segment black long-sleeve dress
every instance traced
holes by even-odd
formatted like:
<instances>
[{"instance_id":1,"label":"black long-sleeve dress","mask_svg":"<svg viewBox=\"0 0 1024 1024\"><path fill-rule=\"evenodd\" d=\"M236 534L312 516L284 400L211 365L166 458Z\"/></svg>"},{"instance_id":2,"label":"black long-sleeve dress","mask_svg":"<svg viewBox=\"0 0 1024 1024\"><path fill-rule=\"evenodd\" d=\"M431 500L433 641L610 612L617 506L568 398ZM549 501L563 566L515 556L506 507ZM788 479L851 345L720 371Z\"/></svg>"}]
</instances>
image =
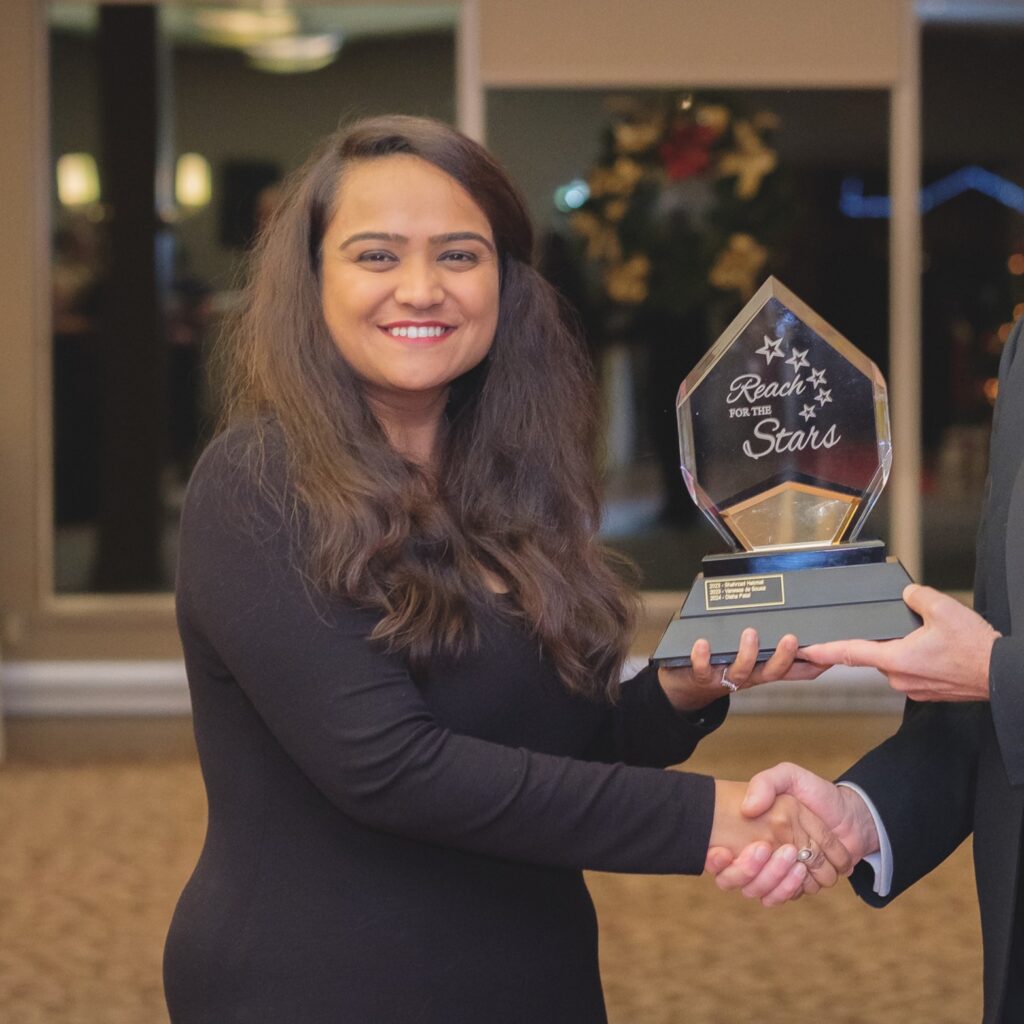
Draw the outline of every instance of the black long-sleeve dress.
<instances>
[{"instance_id":1,"label":"black long-sleeve dress","mask_svg":"<svg viewBox=\"0 0 1024 1024\"><path fill-rule=\"evenodd\" d=\"M659 768L681 762L727 712L724 698L694 718L674 713L650 669L626 684L616 707L570 695L500 595L479 608L480 648L461 658L436 657L415 681L403 659L367 642L376 614L316 595L301 573L294 536L274 501L255 485L240 456L246 436L237 430L214 441L196 468L183 512L177 602L193 705L196 738L209 804L208 830L201 858L175 910L165 952L165 989L173 1024L401 1024L405 1022L563 1024L606 1020L598 971L596 918L580 870L700 873L708 844L714 800L712 779ZM271 487L286 487L283 457L270 457Z\"/></svg>"}]
</instances>

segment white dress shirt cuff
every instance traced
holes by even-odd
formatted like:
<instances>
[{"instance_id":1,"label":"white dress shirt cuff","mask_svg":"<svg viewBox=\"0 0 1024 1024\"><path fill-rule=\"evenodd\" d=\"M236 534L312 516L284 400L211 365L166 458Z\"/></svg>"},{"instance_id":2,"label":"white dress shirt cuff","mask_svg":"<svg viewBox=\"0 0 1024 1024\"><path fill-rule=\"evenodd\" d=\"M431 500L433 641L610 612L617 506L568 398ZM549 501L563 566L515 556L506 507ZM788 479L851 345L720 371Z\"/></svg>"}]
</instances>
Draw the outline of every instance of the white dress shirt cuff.
<instances>
[{"instance_id":1,"label":"white dress shirt cuff","mask_svg":"<svg viewBox=\"0 0 1024 1024\"><path fill-rule=\"evenodd\" d=\"M876 852L868 854L862 859L873 869L875 877L873 887L874 893L882 898L888 896L892 886L893 870L893 857L891 845L886 829L873 802L864 790L854 783L844 781L837 784L854 791L862 798L873 819L877 831L880 849Z\"/></svg>"}]
</instances>

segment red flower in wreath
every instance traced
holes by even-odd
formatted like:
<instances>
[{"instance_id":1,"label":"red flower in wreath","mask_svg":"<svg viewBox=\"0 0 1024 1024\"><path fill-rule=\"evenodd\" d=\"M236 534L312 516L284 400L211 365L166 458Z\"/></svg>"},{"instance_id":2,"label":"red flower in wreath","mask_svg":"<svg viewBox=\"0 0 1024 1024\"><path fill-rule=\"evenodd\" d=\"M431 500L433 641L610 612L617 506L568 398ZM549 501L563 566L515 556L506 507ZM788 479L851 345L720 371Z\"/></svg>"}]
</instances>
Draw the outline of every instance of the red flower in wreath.
<instances>
[{"instance_id":1,"label":"red flower in wreath","mask_svg":"<svg viewBox=\"0 0 1024 1024\"><path fill-rule=\"evenodd\" d=\"M668 137L660 146L659 151L666 173L670 180L679 180L697 175L706 170L711 162L710 147L717 134L713 128L699 125L689 121L685 121L674 125Z\"/></svg>"}]
</instances>

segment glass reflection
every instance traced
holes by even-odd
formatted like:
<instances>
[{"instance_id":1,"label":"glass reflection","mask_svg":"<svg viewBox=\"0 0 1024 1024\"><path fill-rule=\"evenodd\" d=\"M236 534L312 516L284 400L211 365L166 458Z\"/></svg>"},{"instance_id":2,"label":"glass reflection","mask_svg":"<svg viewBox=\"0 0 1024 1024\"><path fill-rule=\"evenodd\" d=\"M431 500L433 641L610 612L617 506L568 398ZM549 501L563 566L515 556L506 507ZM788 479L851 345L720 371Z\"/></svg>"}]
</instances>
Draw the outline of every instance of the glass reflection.
<instances>
[{"instance_id":1,"label":"glass reflection","mask_svg":"<svg viewBox=\"0 0 1024 1024\"><path fill-rule=\"evenodd\" d=\"M172 586L178 512L189 472L217 417L215 363L210 359L223 317L235 302L240 258L277 202L279 182L303 159L313 142L350 116L389 112L424 114L454 120L454 35L458 6L388 4L300 7L282 24L262 10L168 5L60 4L50 6L52 207L55 591L160 591Z\"/></svg>"},{"instance_id":2,"label":"glass reflection","mask_svg":"<svg viewBox=\"0 0 1024 1024\"><path fill-rule=\"evenodd\" d=\"M684 89L628 92L534 90L490 92L488 142L527 192L536 219L545 229L545 271L582 315L602 382L606 437L604 538L639 563L645 587L656 590L685 589L699 569L701 557L724 540L698 511L682 478L675 403L679 386L765 278L774 273L884 369L887 362L887 224L847 218L838 207L842 180L854 170L873 188L885 185L888 160L888 95L881 91L810 90L802 91L721 90L712 92ZM871 533L885 533L885 516L874 515ZM805 498L789 497L795 513Z\"/></svg>"}]
</instances>

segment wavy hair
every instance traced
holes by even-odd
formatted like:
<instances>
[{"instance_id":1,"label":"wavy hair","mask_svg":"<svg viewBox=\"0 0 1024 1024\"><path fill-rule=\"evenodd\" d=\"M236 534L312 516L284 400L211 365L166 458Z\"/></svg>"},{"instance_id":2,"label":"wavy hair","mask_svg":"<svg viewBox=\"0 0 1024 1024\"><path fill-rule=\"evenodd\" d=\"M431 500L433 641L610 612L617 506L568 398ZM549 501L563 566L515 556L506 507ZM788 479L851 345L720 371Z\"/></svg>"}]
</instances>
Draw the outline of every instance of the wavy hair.
<instances>
[{"instance_id":1,"label":"wavy hair","mask_svg":"<svg viewBox=\"0 0 1024 1024\"><path fill-rule=\"evenodd\" d=\"M329 137L289 181L281 204L254 246L245 298L226 338L224 426L241 421L255 424L253 454L260 455L271 423L283 434L289 477L286 513L302 525L302 569L321 591L381 612L372 638L406 655L415 671L434 653L460 654L478 643L473 607L486 600L521 618L570 691L613 698L636 617L636 595L611 568L609 553L594 540L600 517L595 454L597 397L578 329L554 290L532 266L533 231L524 201L501 167L482 147L445 124L422 118L392 116L366 119ZM440 464L431 472L407 460L389 444L354 375L331 338L320 305L321 244L349 165L395 154L416 155L454 178L488 217L499 257L500 299L495 340L484 362L452 384ZM497 600L483 582L484 571L503 582L511 600Z\"/></svg>"}]
</instances>

